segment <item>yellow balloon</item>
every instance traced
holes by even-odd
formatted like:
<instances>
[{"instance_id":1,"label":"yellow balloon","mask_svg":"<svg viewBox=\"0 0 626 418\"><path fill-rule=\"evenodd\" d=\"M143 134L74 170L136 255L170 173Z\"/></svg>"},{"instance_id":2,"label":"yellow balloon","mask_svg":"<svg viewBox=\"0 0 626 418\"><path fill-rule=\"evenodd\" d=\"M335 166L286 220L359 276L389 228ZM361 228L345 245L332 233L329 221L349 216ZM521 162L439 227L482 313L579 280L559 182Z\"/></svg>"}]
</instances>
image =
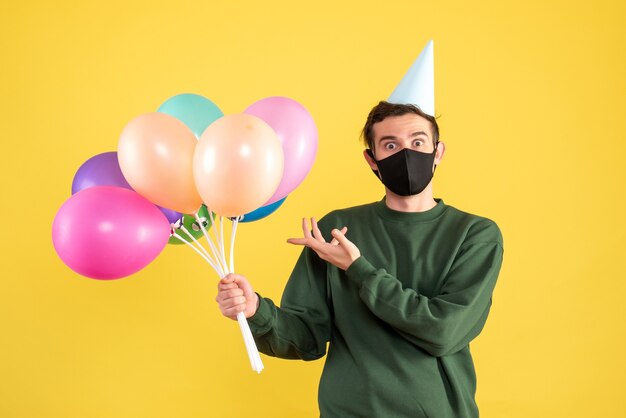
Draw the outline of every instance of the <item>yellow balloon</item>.
<instances>
[{"instance_id":1,"label":"yellow balloon","mask_svg":"<svg viewBox=\"0 0 626 418\"><path fill-rule=\"evenodd\" d=\"M260 118L245 114L233 114L224 116L214 122L204 131L199 140L194 154L193 169L197 190L209 209L223 216L232 217L245 214L262 206L274 193L282 178L284 166L284 158L282 146L278 137L272 128Z\"/></svg>"},{"instance_id":2,"label":"yellow balloon","mask_svg":"<svg viewBox=\"0 0 626 418\"><path fill-rule=\"evenodd\" d=\"M162 113L149 113L137 117L125 126L118 142L118 158L120 167L125 178L134 190L155 204L183 213L193 213L201 206L202 200L196 189L193 177L192 160L197 141L194 135L184 123L169 115Z\"/></svg>"}]
</instances>

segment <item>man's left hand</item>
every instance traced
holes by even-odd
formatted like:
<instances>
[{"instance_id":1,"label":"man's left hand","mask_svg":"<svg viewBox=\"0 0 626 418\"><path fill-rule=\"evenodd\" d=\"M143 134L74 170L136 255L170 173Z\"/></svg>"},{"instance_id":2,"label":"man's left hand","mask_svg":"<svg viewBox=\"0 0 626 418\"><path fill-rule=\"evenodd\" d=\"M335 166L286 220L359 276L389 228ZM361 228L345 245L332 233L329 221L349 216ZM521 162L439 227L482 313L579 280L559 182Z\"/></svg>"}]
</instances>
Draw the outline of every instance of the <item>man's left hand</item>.
<instances>
[{"instance_id":1,"label":"man's left hand","mask_svg":"<svg viewBox=\"0 0 626 418\"><path fill-rule=\"evenodd\" d=\"M317 253L319 257L345 271L356 259L360 257L360 251L354 244L345 237L348 227L344 227L340 230L334 228L331 232L333 238L331 242L326 242L319 229L315 219L311 218L313 234L311 234L308 224L307 219L303 217L302 226L304 238L291 238L286 241L295 245L304 245L310 248Z\"/></svg>"}]
</instances>

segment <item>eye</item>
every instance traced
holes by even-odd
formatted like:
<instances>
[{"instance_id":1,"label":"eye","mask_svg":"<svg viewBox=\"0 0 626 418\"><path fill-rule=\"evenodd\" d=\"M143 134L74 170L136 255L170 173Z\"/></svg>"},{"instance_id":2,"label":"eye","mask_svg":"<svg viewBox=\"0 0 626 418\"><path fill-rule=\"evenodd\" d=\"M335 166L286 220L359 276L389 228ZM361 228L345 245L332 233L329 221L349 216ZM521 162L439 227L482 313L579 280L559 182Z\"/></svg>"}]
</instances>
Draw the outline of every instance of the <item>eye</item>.
<instances>
[{"instance_id":1,"label":"eye","mask_svg":"<svg viewBox=\"0 0 626 418\"><path fill-rule=\"evenodd\" d=\"M424 141L420 139L416 139L418 140L415 140L413 144L414 144L415 147L419 147L424 145Z\"/></svg>"},{"instance_id":2,"label":"eye","mask_svg":"<svg viewBox=\"0 0 626 418\"><path fill-rule=\"evenodd\" d=\"M387 150L392 150L396 148L396 144L391 142L387 142L389 143L384 144L384 148Z\"/></svg>"}]
</instances>

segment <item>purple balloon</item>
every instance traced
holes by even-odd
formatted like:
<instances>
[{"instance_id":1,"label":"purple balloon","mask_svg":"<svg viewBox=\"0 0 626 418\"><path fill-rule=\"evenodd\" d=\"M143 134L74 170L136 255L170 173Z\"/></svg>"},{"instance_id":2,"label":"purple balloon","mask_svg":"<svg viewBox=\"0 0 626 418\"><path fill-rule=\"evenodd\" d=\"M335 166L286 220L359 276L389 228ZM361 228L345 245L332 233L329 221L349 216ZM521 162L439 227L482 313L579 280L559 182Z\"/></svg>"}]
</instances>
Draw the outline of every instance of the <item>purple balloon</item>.
<instances>
[{"instance_id":1,"label":"purple balloon","mask_svg":"<svg viewBox=\"0 0 626 418\"><path fill-rule=\"evenodd\" d=\"M72 194L91 187L98 186L114 186L132 190L132 188L125 179L119 166L117 152L106 152L93 156L80 166L74 177L72 184Z\"/></svg>"},{"instance_id":2,"label":"purple balloon","mask_svg":"<svg viewBox=\"0 0 626 418\"><path fill-rule=\"evenodd\" d=\"M276 202L287 196L292 191L302 182L312 167L316 155L318 139L317 128L311 115L301 104L294 100L284 97L269 97L258 101L249 106L244 113L259 117L272 127L281 141L284 153L284 172L280 183L274 194L264 205L265 206Z\"/></svg>"},{"instance_id":3,"label":"purple balloon","mask_svg":"<svg viewBox=\"0 0 626 418\"><path fill-rule=\"evenodd\" d=\"M157 206L165 216L168 219L169 223L175 223L182 218L182 214L178 212L171 209L163 208L157 205Z\"/></svg>"},{"instance_id":4,"label":"purple balloon","mask_svg":"<svg viewBox=\"0 0 626 418\"><path fill-rule=\"evenodd\" d=\"M93 156L80 166L74 177L72 184L72 195L82 190L96 186L114 186L132 190L132 188L126 180L119 165L117 152L106 152ZM161 207L156 205L166 217L170 223L174 223L183 216L182 214L173 210Z\"/></svg>"},{"instance_id":5,"label":"purple balloon","mask_svg":"<svg viewBox=\"0 0 626 418\"><path fill-rule=\"evenodd\" d=\"M70 197L59 210L54 220L52 228L52 238L55 249L62 261L75 272L87 277L106 280L124 277L139 271L151 262L163 249L167 243L170 235L170 224L156 206L132 190L109 186L95 186L81 191Z\"/></svg>"}]
</instances>

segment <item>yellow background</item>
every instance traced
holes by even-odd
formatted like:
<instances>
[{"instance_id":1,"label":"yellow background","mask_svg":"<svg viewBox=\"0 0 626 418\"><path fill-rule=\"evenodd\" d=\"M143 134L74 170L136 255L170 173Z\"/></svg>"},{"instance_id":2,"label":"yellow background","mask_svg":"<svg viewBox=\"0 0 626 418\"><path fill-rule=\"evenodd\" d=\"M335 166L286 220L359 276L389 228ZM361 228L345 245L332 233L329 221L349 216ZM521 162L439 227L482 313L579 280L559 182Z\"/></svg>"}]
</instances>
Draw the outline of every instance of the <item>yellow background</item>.
<instances>
[{"instance_id":1,"label":"yellow background","mask_svg":"<svg viewBox=\"0 0 626 418\"><path fill-rule=\"evenodd\" d=\"M505 260L487 327L472 345L478 376L477 398L483 417L621 417L626 415L625 298L625 146L626 2L518 1L297 2L117 1L14 2L3 5L0 17L2 143L0 325L0 418L315 417L317 384L323 362L293 362L263 357L267 369L259 376L250 370L237 324L221 317L214 301L217 275L189 248L169 246L151 265L132 277L107 283L77 276L57 259L51 241L51 223L59 207L69 197L73 174L86 159L98 153L115 150L122 127L135 116L155 110L167 98L187 91L211 98L226 113L236 113L260 98L279 94L296 99L307 107L318 124L320 142L316 163L306 180L271 218L240 227L237 244L237 271L248 276L259 292L277 300L300 249L286 245L286 238L298 235L301 216L320 216L333 209L381 199L383 189L363 162L358 135L369 109L391 92L429 39L435 39L436 106L447 154L435 177L435 194L456 207L494 219L505 233Z\"/></svg>"}]
</instances>

